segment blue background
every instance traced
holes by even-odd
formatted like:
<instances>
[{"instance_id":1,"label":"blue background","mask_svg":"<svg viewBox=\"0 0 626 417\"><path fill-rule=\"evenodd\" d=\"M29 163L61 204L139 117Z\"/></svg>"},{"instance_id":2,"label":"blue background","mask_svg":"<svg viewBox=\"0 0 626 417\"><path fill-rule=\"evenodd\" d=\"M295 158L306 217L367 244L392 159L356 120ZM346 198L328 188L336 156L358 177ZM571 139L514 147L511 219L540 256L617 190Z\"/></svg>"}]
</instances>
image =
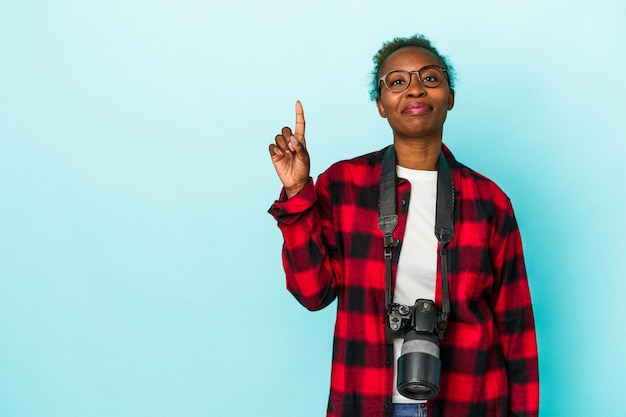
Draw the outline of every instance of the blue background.
<instances>
[{"instance_id":1,"label":"blue background","mask_svg":"<svg viewBox=\"0 0 626 417\"><path fill-rule=\"evenodd\" d=\"M626 88L626 4L622 1L403 1L199 1L0 0L0 416L324 416L328 392L334 305L319 313L306 312L285 289L280 259L281 236L267 210L281 189L266 148L283 125L294 125L294 101L302 99L307 119L307 136L315 177L334 161L381 148L391 142L390 128L367 97L371 57L386 39L423 32L453 61L459 75L455 109L449 114L444 139L458 159L495 180L511 196L523 235L538 330L542 416L626 416L625 258L624 171Z\"/></svg>"}]
</instances>

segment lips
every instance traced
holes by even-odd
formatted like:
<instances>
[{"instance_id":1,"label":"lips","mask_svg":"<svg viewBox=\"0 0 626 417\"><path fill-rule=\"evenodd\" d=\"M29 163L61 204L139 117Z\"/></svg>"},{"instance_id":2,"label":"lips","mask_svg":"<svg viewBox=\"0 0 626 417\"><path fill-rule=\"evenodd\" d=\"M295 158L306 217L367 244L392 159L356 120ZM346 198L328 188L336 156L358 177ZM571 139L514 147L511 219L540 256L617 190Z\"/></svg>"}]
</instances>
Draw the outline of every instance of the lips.
<instances>
[{"instance_id":1,"label":"lips","mask_svg":"<svg viewBox=\"0 0 626 417\"><path fill-rule=\"evenodd\" d=\"M411 103L405 107L402 112L404 114L412 115L413 114L423 114L431 111L433 107L429 105L424 103Z\"/></svg>"}]
</instances>

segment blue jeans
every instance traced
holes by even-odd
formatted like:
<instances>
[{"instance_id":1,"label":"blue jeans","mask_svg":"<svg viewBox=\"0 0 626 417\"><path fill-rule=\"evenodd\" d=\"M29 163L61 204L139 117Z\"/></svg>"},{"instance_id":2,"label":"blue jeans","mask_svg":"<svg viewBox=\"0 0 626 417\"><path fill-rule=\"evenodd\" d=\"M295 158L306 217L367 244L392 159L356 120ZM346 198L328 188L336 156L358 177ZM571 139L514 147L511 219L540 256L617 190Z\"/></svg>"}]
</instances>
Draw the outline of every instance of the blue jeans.
<instances>
[{"instance_id":1,"label":"blue jeans","mask_svg":"<svg viewBox=\"0 0 626 417\"><path fill-rule=\"evenodd\" d=\"M427 417L426 408L426 403L421 403L419 404L393 404L393 410L392 417Z\"/></svg>"}]
</instances>

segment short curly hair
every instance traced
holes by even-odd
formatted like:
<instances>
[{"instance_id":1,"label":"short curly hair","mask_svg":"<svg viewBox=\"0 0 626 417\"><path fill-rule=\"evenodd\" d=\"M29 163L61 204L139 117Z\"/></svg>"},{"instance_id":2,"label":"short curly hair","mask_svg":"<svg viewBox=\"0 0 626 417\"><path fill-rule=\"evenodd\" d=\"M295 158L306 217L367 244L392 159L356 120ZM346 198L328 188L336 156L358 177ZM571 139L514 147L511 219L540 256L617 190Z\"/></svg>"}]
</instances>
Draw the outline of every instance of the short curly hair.
<instances>
[{"instance_id":1,"label":"short curly hair","mask_svg":"<svg viewBox=\"0 0 626 417\"><path fill-rule=\"evenodd\" d=\"M390 55L394 52L405 47L420 47L436 55L443 63L447 70L448 83L451 89L454 89L456 73L448 58L440 53L424 35L419 34L409 37L397 37L390 41L384 43L377 53L373 56L374 67L371 73L370 100L376 100L380 98L379 72Z\"/></svg>"}]
</instances>

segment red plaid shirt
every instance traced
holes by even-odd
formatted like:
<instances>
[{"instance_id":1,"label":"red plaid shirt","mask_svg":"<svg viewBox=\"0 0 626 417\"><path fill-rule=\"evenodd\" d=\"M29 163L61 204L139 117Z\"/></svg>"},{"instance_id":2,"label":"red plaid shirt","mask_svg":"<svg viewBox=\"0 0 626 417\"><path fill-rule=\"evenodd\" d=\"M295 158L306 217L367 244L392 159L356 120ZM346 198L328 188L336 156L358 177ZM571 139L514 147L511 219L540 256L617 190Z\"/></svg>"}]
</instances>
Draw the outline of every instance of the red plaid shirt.
<instances>
[{"instance_id":1,"label":"red plaid shirt","mask_svg":"<svg viewBox=\"0 0 626 417\"><path fill-rule=\"evenodd\" d=\"M286 200L284 194L269 210L276 219L284 237L283 260L288 289L302 305L311 310L318 310L337 300L330 396L327 417L390 416L394 370L392 345L385 340L385 265L383 257L383 238L377 223L380 173L383 151L334 164L320 176L314 187L312 180L298 195ZM429 416L462 417L537 417L539 393L537 349L533 315L519 232L509 199L492 181L457 162L444 145L444 152L452 170L455 192L454 237L449 246L449 273L451 313L445 337L441 344L442 368L438 396L428 402ZM400 180L397 187L399 224L393 235L402 242L407 216L410 187L409 181ZM436 305L441 309L441 272L438 260Z\"/></svg>"}]
</instances>

